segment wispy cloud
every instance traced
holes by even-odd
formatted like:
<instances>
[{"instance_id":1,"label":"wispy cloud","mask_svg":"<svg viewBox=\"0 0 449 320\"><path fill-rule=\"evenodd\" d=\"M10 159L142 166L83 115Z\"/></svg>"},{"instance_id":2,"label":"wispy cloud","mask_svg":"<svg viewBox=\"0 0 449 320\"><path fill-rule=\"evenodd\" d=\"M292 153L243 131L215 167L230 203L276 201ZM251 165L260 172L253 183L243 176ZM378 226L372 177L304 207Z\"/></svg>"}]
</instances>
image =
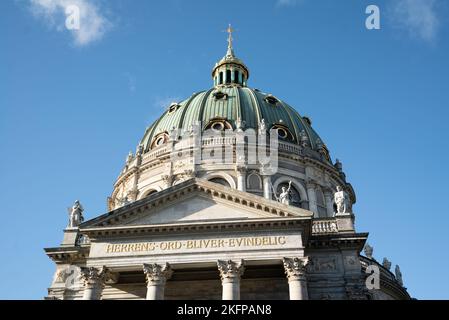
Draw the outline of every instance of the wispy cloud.
<instances>
[{"instance_id":1,"label":"wispy cloud","mask_svg":"<svg viewBox=\"0 0 449 320\"><path fill-rule=\"evenodd\" d=\"M123 75L127 78L128 84L128 88L132 95L133 94L136 92L137 88L136 83L137 85L136 77L130 73L128 72L127 72Z\"/></svg>"},{"instance_id":2,"label":"wispy cloud","mask_svg":"<svg viewBox=\"0 0 449 320\"><path fill-rule=\"evenodd\" d=\"M174 101L176 103L180 101L180 97L176 97L172 96L174 97L158 97L154 99L154 101L153 105L157 108L163 110L167 109Z\"/></svg>"},{"instance_id":3,"label":"wispy cloud","mask_svg":"<svg viewBox=\"0 0 449 320\"><path fill-rule=\"evenodd\" d=\"M420 39L425 41L432 42L436 39L440 24L440 20L437 9L438 1L436 0L395 0L390 2L388 10L390 20L391 20L394 26L407 32L411 37Z\"/></svg>"},{"instance_id":4,"label":"wispy cloud","mask_svg":"<svg viewBox=\"0 0 449 320\"><path fill-rule=\"evenodd\" d=\"M36 17L43 20L46 23L52 28L59 31L66 31L72 33L74 44L77 46L84 46L101 39L108 30L112 27L112 23L107 19L99 6L98 1L94 0L29 0L31 13ZM66 8L69 6L75 6L79 7L80 19L79 29L68 30L66 27Z\"/></svg>"},{"instance_id":5,"label":"wispy cloud","mask_svg":"<svg viewBox=\"0 0 449 320\"><path fill-rule=\"evenodd\" d=\"M304 2L304 0L277 0L276 2L276 6L279 7L292 7L300 4Z\"/></svg>"}]
</instances>

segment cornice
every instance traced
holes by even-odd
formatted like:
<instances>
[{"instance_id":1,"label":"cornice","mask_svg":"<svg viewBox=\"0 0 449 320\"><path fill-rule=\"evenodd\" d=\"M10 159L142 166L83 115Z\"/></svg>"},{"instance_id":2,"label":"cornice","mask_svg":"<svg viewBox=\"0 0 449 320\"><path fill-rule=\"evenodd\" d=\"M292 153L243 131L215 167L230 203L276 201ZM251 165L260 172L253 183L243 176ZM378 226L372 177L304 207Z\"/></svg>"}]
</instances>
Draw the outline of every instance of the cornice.
<instances>
[{"instance_id":1,"label":"cornice","mask_svg":"<svg viewBox=\"0 0 449 320\"><path fill-rule=\"evenodd\" d=\"M307 239L310 234L311 217L296 217L294 218L270 219L269 218L221 221L191 222L193 223L177 223L150 225L135 225L103 227L93 227L80 229L80 233L88 235L91 241L98 238L108 237L128 237L145 236L151 234L175 234L198 233L204 234L208 233L248 231L267 230L285 230L290 229L292 230L301 229Z\"/></svg>"}]
</instances>

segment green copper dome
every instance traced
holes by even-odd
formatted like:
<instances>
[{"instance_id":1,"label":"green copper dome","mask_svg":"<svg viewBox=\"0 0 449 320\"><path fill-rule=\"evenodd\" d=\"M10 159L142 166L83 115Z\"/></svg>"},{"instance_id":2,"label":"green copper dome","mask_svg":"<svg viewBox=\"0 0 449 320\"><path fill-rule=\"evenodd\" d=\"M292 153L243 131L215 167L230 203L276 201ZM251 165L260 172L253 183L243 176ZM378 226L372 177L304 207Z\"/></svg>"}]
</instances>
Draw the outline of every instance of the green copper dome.
<instances>
[{"instance_id":1,"label":"green copper dome","mask_svg":"<svg viewBox=\"0 0 449 320\"><path fill-rule=\"evenodd\" d=\"M240 118L244 123L244 129L252 128L257 130L263 118L267 129L274 127L285 128L289 134L283 139L295 144L306 144L317 152L321 148L325 147L318 135L313 129L309 119L301 117L295 109L281 100L269 94L263 93L256 89L237 86L215 87L209 90L194 94L189 98L177 104L172 104L159 119L154 122L147 130L141 142L146 152L154 147L154 139L164 133L168 134L173 128L188 130L193 125L200 121L203 129L207 128L208 124L214 121L223 121L231 126L234 131L237 127L236 121Z\"/></svg>"},{"instance_id":2,"label":"green copper dome","mask_svg":"<svg viewBox=\"0 0 449 320\"><path fill-rule=\"evenodd\" d=\"M311 126L310 118L300 116L296 110L280 99L274 96L246 86L249 75L249 71L245 64L235 56L232 46L232 38L230 33L228 40L228 47L226 55L213 67L212 76L214 83L214 87L206 91L195 93L187 99L181 102L171 104L160 118L155 121L146 131L141 143L145 152L164 144L168 141L169 134L173 129L188 130L200 122L203 130L213 128L234 130L238 128L241 120L244 130L250 129L259 130L259 124L263 121L267 130L276 129L281 140L306 147L319 152L324 160L330 162L329 154L325 145ZM232 32L231 26L227 31Z\"/></svg>"}]
</instances>

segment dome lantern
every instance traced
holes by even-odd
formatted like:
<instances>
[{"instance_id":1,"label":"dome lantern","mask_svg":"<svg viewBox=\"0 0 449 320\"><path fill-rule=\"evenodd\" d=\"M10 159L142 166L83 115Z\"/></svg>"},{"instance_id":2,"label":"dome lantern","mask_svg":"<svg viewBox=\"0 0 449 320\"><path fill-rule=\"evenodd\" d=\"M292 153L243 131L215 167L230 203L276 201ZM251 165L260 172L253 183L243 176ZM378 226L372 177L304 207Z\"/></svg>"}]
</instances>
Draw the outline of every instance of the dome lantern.
<instances>
[{"instance_id":1,"label":"dome lantern","mask_svg":"<svg viewBox=\"0 0 449 320\"><path fill-rule=\"evenodd\" d=\"M214 81L214 87L223 86L246 86L249 75L249 71L245 64L239 59L234 54L232 33L234 32L234 29L229 25L226 31L228 32L228 46L226 54L220 61L216 63L213 69L212 73L212 77Z\"/></svg>"}]
</instances>

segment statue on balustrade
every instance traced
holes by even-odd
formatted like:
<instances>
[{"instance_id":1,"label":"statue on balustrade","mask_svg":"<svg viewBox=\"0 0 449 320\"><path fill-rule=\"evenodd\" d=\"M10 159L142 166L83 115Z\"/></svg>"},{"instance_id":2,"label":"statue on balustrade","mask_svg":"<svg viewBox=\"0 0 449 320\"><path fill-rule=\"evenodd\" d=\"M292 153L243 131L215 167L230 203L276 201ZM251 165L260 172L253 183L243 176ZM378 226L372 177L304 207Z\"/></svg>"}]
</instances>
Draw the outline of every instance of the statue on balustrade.
<instances>
[{"instance_id":1,"label":"statue on balustrade","mask_svg":"<svg viewBox=\"0 0 449 320\"><path fill-rule=\"evenodd\" d=\"M350 213L350 200L348 194L343 190L341 186L337 186L337 191L334 195L334 200L336 204L337 208L337 214L341 214Z\"/></svg>"}]
</instances>

